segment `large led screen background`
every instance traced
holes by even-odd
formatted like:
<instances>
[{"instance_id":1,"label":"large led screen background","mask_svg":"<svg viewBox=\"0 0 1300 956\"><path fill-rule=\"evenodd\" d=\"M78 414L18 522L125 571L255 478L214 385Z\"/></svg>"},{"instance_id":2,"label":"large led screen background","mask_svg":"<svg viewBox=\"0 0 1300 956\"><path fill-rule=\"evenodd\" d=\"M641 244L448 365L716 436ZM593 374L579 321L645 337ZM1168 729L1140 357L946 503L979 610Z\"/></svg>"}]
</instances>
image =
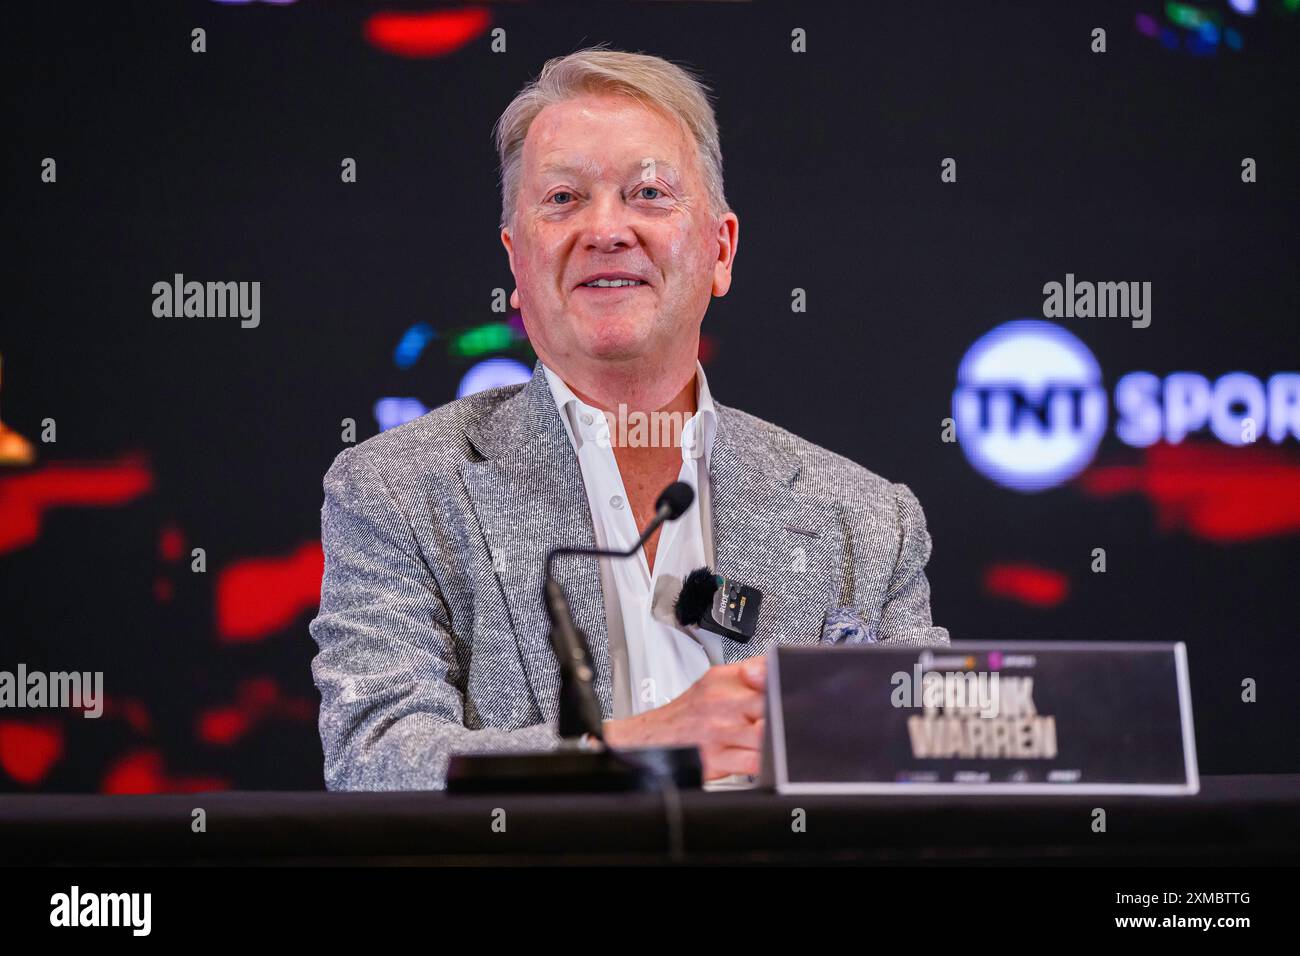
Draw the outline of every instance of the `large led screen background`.
<instances>
[{"instance_id":1,"label":"large led screen background","mask_svg":"<svg viewBox=\"0 0 1300 956\"><path fill-rule=\"evenodd\" d=\"M501 108L546 59L600 41L694 65L715 89L729 199L742 221L734 287L708 310L702 354L714 395L841 453L916 491L930 520L933 617L957 638L1186 641L1202 772L1295 771L1300 583L1300 336L1300 139L1295 121L1300 25L1297 3L598 4L371 5L300 3L10 3L3 38L5 156L0 404L7 458L0 468L0 669L104 671L106 711L97 721L60 711L0 711L0 789L109 792L322 786L308 625L319 594L321 478L354 420L357 440L534 361L516 316L493 309L513 284L497 235L499 193L490 129ZM153 287L180 281L259 282L259 320L156 316ZM1146 327L1127 317L1045 316L1045 284L1150 283Z\"/></svg>"}]
</instances>

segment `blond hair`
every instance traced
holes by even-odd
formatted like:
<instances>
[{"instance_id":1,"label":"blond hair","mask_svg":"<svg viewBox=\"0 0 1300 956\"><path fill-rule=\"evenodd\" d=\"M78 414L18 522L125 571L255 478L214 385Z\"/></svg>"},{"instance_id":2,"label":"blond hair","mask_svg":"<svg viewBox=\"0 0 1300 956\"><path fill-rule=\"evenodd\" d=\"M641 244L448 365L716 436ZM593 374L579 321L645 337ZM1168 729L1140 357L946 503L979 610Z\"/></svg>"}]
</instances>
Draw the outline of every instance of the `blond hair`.
<instances>
[{"instance_id":1,"label":"blond hair","mask_svg":"<svg viewBox=\"0 0 1300 956\"><path fill-rule=\"evenodd\" d=\"M531 123L545 107L585 93L613 93L627 96L680 122L691 135L696 145L704 181L714 213L720 215L729 211L724 194L720 139L708 89L692 71L655 56L611 50L602 44L547 61L540 74L520 91L497 120L493 134L499 159L502 191L502 228L508 227L514 216L523 147Z\"/></svg>"}]
</instances>

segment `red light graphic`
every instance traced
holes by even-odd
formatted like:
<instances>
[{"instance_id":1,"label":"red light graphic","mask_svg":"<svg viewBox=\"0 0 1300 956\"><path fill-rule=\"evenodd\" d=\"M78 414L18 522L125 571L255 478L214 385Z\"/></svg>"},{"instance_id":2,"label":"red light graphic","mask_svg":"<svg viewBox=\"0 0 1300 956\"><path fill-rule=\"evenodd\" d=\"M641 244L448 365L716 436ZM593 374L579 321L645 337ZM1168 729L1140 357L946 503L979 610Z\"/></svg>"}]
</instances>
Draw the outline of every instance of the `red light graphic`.
<instances>
[{"instance_id":1,"label":"red light graphic","mask_svg":"<svg viewBox=\"0 0 1300 956\"><path fill-rule=\"evenodd\" d=\"M1300 533L1300 460L1272 446L1230 447L1186 443L1178 445L1157 444L1146 450L1142 464L1095 466L1078 479L1085 494L1102 499L1124 494L1142 494L1155 504L1159 529L1166 533L1181 528L1202 539L1218 543L1230 543Z\"/></svg>"},{"instance_id":2,"label":"red light graphic","mask_svg":"<svg viewBox=\"0 0 1300 956\"><path fill-rule=\"evenodd\" d=\"M412 58L424 58L444 56L459 50L486 31L491 22L490 13L484 8L467 8L458 10L420 13L383 12L372 15L365 24L365 38L376 48L395 55Z\"/></svg>"},{"instance_id":3,"label":"red light graphic","mask_svg":"<svg viewBox=\"0 0 1300 956\"><path fill-rule=\"evenodd\" d=\"M158 544L159 554L162 559L169 562L176 562L180 560L184 552L184 535L180 528L174 524L170 524L160 529Z\"/></svg>"},{"instance_id":4,"label":"red light graphic","mask_svg":"<svg viewBox=\"0 0 1300 956\"><path fill-rule=\"evenodd\" d=\"M126 698L118 699L105 697L103 704L103 712L105 717L124 720L136 733L143 735L152 732L152 720L142 701L134 698Z\"/></svg>"},{"instance_id":5,"label":"red light graphic","mask_svg":"<svg viewBox=\"0 0 1300 956\"><path fill-rule=\"evenodd\" d=\"M1028 563L1000 563L989 566L985 571L984 582L985 591L994 596L1009 599L1032 607L1047 608L1058 606L1068 597L1070 586L1068 578L1060 572Z\"/></svg>"},{"instance_id":6,"label":"red light graphic","mask_svg":"<svg viewBox=\"0 0 1300 956\"><path fill-rule=\"evenodd\" d=\"M153 477L150 467L141 459L123 458L113 464L52 464L18 475L0 477L0 555L33 544L39 537L43 521L48 511L58 507L104 507L128 503L153 490Z\"/></svg>"},{"instance_id":7,"label":"red light graphic","mask_svg":"<svg viewBox=\"0 0 1300 956\"><path fill-rule=\"evenodd\" d=\"M0 766L8 776L22 784L30 786L40 783L63 755L64 749L64 738L61 726L54 722L28 723L5 721L0 723Z\"/></svg>"},{"instance_id":8,"label":"red light graphic","mask_svg":"<svg viewBox=\"0 0 1300 956\"><path fill-rule=\"evenodd\" d=\"M318 607L324 566L323 548L318 540L303 545L287 558L246 559L234 562L219 573L216 589L217 632L224 642L244 642L260 640L292 624L302 612Z\"/></svg>"},{"instance_id":9,"label":"red light graphic","mask_svg":"<svg viewBox=\"0 0 1300 956\"><path fill-rule=\"evenodd\" d=\"M700 337L699 344L698 357L701 364L706 366L710 364L716 355L718 350L717 341L713 336L702 333Z\"/></svg>"},{"instance_id":10,"label":"red light graphic","mask_svg":"<svg viewBox=\"0 0 1300 956\"><path fill-rule=\"evenodd\" d=\"M198 722L198 737L208 743L224 747L236 743L262 721L274 718L294 720L314 720L317 712L315 703L303 698L292 698L283 695L274 680L268 677L259 677L242 682L238 690L236 704L211 709L200 715Z\"/></svg>"},{"instance_id":11,"label":"red light graphic","mask_svg":"<svg viewBox=\"0 0 1300 956\"><path fill-rule=\"evenodd\" d=\"M102 793L111 794L185 793L230 789L230 783L223 778L198 776L171 776L165 769L161 752L151 749L137 749L118 758L105 775L101 787Z\"/></svg>"}]
</instances>

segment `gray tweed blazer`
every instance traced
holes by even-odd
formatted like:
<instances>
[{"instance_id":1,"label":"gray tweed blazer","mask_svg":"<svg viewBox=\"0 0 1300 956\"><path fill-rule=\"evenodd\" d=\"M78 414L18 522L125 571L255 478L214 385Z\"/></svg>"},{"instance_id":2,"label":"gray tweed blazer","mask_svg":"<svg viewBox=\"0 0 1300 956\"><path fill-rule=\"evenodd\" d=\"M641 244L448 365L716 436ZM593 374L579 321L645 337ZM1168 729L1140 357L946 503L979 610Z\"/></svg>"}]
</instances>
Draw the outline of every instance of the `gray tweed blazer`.
<instances>
[{"instance_id":1,"label":"gray tweed blazer","mask_svg":"<svg viewBox=\"0 0 1300 956\"><path fill-rule=\"evenodd\" d=\"M548 639L548 621L541 597L543 557L554 546L594 546L593 525L578 463L539 362L530 383L485 391L451 403L339 453L325 477L322 521L325 567L319 612L309 627L318 649L311 668L322 699L319 720L326 786L333 790L442 789L451 754L545 749L556 746L558 670ZM851 642L944 645L948 632L932 625L925 566L932 548L921 507L911 490L749 414L718 404L718 427L710 462L717 570L764 590L756 637L747 644L724 640L727 662L762 653L771 645ZM612 716L611 666L600 576L590 562L563 561L556 567L578 624L588 637L604 716Z\"/></svg>"}]
</instances>

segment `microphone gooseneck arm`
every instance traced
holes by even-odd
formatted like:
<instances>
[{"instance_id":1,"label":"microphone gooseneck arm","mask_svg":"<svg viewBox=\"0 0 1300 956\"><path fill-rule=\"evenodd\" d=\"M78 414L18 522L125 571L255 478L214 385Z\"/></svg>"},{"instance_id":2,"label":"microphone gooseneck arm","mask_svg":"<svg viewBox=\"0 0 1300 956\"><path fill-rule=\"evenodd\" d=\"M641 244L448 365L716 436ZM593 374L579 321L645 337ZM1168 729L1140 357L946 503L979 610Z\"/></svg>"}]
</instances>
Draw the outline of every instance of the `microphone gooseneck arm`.
<instances>
[{"instance_id":1,"label":"microphone gooseneck arm","mask_svg":"<svg viewBox=\"0 0 1300 956\"><path fill-rule=\"evenodd\" d=\"M656 514L633 546L626 550L564 547L552 549L547 555L544 566L544 602L552 625L550 638L560 669L561 680L559 733L562 738L589 734L603 742L603 721L595 688L595 675L585 637L575 623L563 587L554 579L552 571L555 558L564 555L625 558L634 555L665 521L678 519L694 501L694 490L686 483L678 482L669 486L657 501Z\"/></svg>"},{"instance_id":2,"label":"microphone gooseneck arm","mask_svg":"<svg viewBox=\"0 0 1300 956\"><path fill-rule=\"evenodd\" d=\"M556 557L576 555L599 557L630 557L642 548L659 527L671 516L672 508L668 503L662 503L651 521L633 546L625 550L620 550L564 547L552 549L547 556L545 566L545 577L549 582L552 578L552 564Z\"/></svg>"}]
</instances>

